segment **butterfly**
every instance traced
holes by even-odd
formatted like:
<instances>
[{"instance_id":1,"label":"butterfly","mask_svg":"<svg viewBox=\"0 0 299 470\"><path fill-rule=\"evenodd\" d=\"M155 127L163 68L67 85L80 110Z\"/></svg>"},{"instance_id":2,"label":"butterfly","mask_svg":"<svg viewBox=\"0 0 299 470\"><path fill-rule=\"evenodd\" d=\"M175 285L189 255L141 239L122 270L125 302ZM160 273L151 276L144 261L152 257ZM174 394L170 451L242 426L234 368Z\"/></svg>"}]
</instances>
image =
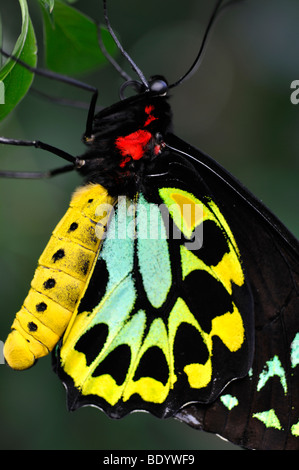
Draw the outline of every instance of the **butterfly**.
<instances>
[{"instance_id":1,"label":"butterfly","mask_svg":"<svg viewBox=\"0 0 299 470\"><path fill-rule=\"evenodd\" d=\"M68 407L72 410L88 405L96 406L113 418L120 418L136 410L147 411L160 418L173 417L195 428L219 434L230 441L246 448L261 449L297 449L299 440L298 381L299 346L299 243L283 224L239 182L215 161L173 134L168 92L189 77L201 56L207 35L217 15L229 3L217 2L196 60L190 69L176 82L169 85L164 77L155 76L148 80L124 50L111 28L104 0L104 10L107 27L120 50L138 75L139 80L133 80L121 72L125 79L120 91L121 101L95 114L97 91L93 91L84 140L88 148L83 156L75 158L63 151L38 141L18 141L2 138L0 142L15 145L31 145L56 154L70 163L53 173L77 170L86 183L75 191L68 210L54 231L39 261L28 295L16 316L4 347L5 360L14 369L26 369L53 350L53 369L66 387ZM134 88L135 94L125 99L125 90ZM0 172L1 176L14 176L8 172Z\"/></svg>"}]
</instances>

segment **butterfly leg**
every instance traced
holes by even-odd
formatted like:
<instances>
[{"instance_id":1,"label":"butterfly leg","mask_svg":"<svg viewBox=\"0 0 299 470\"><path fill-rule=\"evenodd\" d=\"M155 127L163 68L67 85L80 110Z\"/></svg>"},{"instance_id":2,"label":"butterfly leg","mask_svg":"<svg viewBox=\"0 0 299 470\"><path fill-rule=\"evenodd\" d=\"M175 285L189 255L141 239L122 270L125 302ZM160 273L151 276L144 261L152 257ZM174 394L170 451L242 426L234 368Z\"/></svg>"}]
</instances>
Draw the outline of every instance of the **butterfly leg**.
<instances>
[{"instance_id":1,"label":"butterfly leg","mask_svg":"<svg viewBox=\"0 0 299 470\"><path fill-rule=\"evenodd\" d=\"M60 157L72 163L71 164L45 172L28 172L0 171L0 177L15 178L34 179L47 178L52 177L58 174L67 172L79 167L84 163L78 158L74 157L66 152L58 148L37 140L35 141L21 140L5 138L6 137L0 137L0 144L19 146L31 146L45 150Z\"/></svg>"},{"instance_id":2,"label":"butterfly leg","mask_svg":"<svg viewBox=\"0 0 299 470\"><path fill-rule=\"evenodd\" d=\"M62 158L72 163L73 164L63 167L44 172L24 172L0 171L0 177L19 178L32 178L36 179L41 178L48 178L58 174L67 172L79 167L84 163L79 159L58 148L37 140L30 141L26 140L11 139L3 137L0 137L0 143L7 145L22 146L31 146L45 150ZM19 59L7 53L0 47L0 52L5 56L11 58L28 70L36 74L72 85L90 92L92 92L92 97L89 105L85 131L83 139L87 142L92 134L92 125L94 117L98 93L97 89L89 85L75 79L50 71L32 67Z\"/></svg>"},{"instance_id":3,"label":"butterfly leg","mask_svg":"<svg viewBox=\"0 0 299 470\"><path fill-rule=\"evenodd\" d=\"M43 172L33 172L5 171L0 171L0 177L10 178L27 179L38 179L49 178L55 176L59 174L65 173L74 169L74 165L68 165L66 166L47 171Z\"/></svg>"}]
</instances>

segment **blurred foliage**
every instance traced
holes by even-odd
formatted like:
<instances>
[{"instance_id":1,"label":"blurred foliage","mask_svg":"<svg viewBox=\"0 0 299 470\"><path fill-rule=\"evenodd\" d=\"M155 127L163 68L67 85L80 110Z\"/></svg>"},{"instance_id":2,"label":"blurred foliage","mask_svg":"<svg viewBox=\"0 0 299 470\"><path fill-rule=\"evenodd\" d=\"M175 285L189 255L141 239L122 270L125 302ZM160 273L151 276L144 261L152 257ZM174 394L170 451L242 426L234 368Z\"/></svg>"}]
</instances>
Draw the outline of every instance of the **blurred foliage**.
<instances>
[{"instance_id":1,"label":"blurred foliage","mask_svg":"<svg viewBox=\"0 0 299 470\"><path fill-rule=\"evenodd\" d=\"M276 213L295 235L299 236L298 206L299 136L299 108L290 103L290 83L299 77L297 58L299 51L297 18L299 13L298 0L246 0L229 8L217 23L210 38L201 66L191 79L173 91L171 101L174 114L174 130L180 137L210 154L242 181ZM144 413L136 413L119 421L112 421L96 409L84 408L72 413L66 411L64 389L52 371L49 357L41 360L29 371L17 373L0 364L0 449L230 449L235 447L217 438L191 429L171 419L162 421ZM67 174L48 181L0 180L0 288L1 296L0 339L5 339L15 314L27 294L38 257L44 248L51 232L67 208L71 193L80 182L78 175ZM165 74L171 83L182 74L194 59L211 11L211 2L192 0L183 3L179 0L165 1L152 0L145 5L138 0L109 0L110 19L124 46L146 75ZM39 139L79 156L85 149L80 139L85 127L86 110L63 107L30 93L1 124L1 136L23 139ZM63 165L57 157L34 149L1 146L0 169L38 171ZM80 79L99 88L99 104L106 106L118 100L118 90L122 81L111 65L80 74ZM1 0L0 9L3 22L4 49L12 51L22 28L19 0ZM89 102L89 93L40 77L34 77L34 87L54 96ZM28 0L29 7L39 49L39 67L45 67L43 20L38 0ZM103 19L99 0L78 0L72 6L98 22ZM130 68L119 55L118 62L131 74ZM83 61L81 48L74 62ZM51 1L45 0L44 4L51 6Z\"/></svg>"},{"instance_id":2,"label":"blurred foliage","mask_svg":"<svg viewBox=\"0 0 299 470\"><path fill-rule=\"evenodd\" d=\"M33 79L33 74L18 64L11 58L9 58L1 69L0 72L0 81L3 81L5 92L5 103L0 106L0 121L12 110L28 91ZM19 0L22 19L21 31L17 39L14 47L12 53L14 56L31 66L35 66L36 62L36 45L35 36L28 10L26 0Z\"/></svg>"},{"instance_id":3,"label":"blurred foliage","mask_svg":"<svg viewBox=\"0 0 299 470\"><path fill-rule=\"evenodd\" d=\"M41 6L43 17L43 33L46 68L54 72L71 76L78 74L87 73L104 65L107 61L98 44L98 27L95 22L77 10L59 0L38 0ZM9 57L0 70L0 79L4 84L6 97L5 102L0 109L0 121L12 111L29 90L34 76L22 63L32 67L36 65L37 60L36 56L37 52L35 33L28 10L27 0L18 0L22 19L21 24L21 30L11 53L13 57ZM107 51L111 56L115 55L117 48L107 29L101 26L101 37ZM20 63L13 59L19 59Z\"/></svg>"},{"instance_id":4,"label":"blurred foliage","mask_svg":"<svg viewBox=\"0 0 299 470\"><path fill-rule=\"evenodd\" d=\"M58 0L55 0L55 7L51 14L44 10L44 35L46 63L47 68L59 73L73 75L91 71L106 63L106 59L99 48L97 34L97 25L90 19L75 9ZM115 55L116 51L116 45L106 29L102 27L101 35L106 48L111 55Z\"/></svg>"}]
</instances>

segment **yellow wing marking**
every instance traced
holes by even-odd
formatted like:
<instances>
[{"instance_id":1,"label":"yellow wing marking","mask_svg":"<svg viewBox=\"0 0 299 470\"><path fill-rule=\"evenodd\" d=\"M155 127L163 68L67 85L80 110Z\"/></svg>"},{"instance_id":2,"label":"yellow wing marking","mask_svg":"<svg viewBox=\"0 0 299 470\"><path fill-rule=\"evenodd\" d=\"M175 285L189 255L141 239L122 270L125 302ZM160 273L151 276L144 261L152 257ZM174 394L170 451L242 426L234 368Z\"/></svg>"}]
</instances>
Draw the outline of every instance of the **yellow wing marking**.
<instances>
[{"instance_id":1,"label":"yellow wing marking","mask_svg":"<svg viewBox=\"0 0 299 470\"><path fill-rule=\"evenodd\" d=\"M186 322L196 328L201 335L204 342L207 347L209 353L209 357L205 364L194 363L188 364L184 367L184 371L187 375L190 387L195 388L202 388L208 385L212 378L213 336L218 336L228 349L233 352L239 349L242 345L244 341L244 328L242 318L236 306L233 303L233 313L228 312L222 315L215 317L212 321L212 327L210 333L206 333L190 311L183 299L178 298L176 303L171 312L169 318L169 334L170 348L172 351L176 334L179 327L182 322Z\"/></svg>"}]
</instances>

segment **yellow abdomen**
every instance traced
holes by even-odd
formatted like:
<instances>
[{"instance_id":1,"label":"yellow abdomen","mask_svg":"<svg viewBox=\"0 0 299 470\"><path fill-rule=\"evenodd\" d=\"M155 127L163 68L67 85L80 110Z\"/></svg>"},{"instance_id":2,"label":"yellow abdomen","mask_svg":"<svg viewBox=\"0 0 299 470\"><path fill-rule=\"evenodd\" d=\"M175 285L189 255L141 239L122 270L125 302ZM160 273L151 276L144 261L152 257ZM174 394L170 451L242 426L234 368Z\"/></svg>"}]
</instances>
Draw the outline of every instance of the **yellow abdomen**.
<instances>
[{"instance_id":1,"label":"yellow abdomen","mask_svg":"<svg viewBox=\"0 0 299 470\"><path fill-rule=\"evenodd\" d=\"M14 369L22 370L32 366L38 358L46 355L51 351L63 334L86 288L94 266L104 230L109 216L109 210L112 206L113 200L102 186L95 184L89 184L77 189L73 196L68 210L53 232L49 242L39 260L29 292L19 312L17 313L4 347L4 354L7 364Z\"/></svg>"}]
</instances>

